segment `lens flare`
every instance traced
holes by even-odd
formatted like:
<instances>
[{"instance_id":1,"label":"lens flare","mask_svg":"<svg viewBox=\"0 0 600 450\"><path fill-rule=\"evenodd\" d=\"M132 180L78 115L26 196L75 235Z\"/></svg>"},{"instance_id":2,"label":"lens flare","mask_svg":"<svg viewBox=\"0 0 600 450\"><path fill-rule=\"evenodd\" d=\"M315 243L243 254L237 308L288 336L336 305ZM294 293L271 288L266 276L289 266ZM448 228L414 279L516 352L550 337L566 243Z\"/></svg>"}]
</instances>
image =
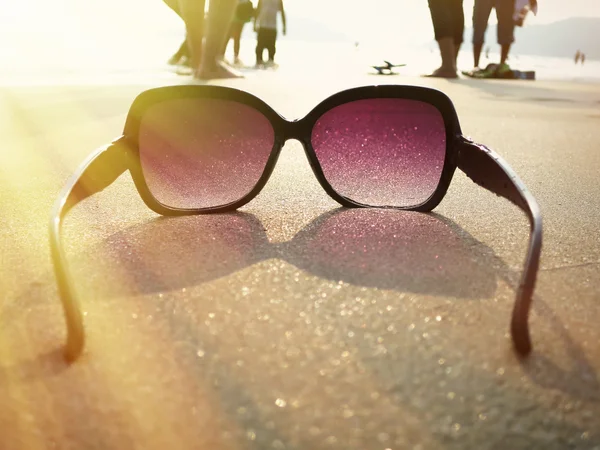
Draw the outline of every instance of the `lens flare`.
<instances>
[{"instance_id":1,"label":"lens flare","mask_svg":"<svg viewBox=\"0 0 600 450\"><path fill-rule=\"evenodd\" d=\"M139 140L140 161L146 182L154 197L160 202L172 208L195 209L223 206L242 199L255 187L263 173L274 144L274 130L268 119L260 112L249 106L229 100L205 98L190 98L165 101L150 108L144 115L141 122Z\"/></svg>"}]
</instances>

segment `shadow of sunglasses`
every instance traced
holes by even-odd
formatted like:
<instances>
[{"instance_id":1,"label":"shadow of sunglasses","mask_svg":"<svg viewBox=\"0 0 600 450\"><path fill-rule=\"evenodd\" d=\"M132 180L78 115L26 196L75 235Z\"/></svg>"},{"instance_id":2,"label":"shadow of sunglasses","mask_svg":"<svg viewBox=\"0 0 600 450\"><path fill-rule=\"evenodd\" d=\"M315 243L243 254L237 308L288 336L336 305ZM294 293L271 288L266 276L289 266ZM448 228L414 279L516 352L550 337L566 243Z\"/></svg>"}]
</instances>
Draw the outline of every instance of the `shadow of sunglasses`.
<instances>
[{"instance_id":1,"label":"shadow of sunglasses","mask_svg":"<svg viewBox=\"0 0 600 450\"><path fill-rule=\"evenodd\" d=\"M103 283L96 288L102 298L115 298L124 296L176 292L225 277L270 259L285 261L309 274L338 283L425 295L451 297L458 299L479 299L492 297L496 289L497 272L490 249L478 242L450 220L437 215L387 209L341 208L322 214L285 242L271 242L262 223L253 214L242 212L166 219L158 218L119 232L75 258L80 273L91 271L101 273L128 273L128 284ZM115 258L89 257L116 252Z\"/></svg>"}]
</instances>

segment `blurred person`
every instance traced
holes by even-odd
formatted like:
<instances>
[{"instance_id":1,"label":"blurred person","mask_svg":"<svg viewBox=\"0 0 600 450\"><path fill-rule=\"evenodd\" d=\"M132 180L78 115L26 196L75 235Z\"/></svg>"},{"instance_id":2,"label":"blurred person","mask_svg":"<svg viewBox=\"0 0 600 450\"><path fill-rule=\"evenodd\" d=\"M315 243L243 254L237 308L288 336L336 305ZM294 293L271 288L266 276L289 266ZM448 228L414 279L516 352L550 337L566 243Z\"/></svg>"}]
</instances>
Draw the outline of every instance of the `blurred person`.
<instances>
[{"instance_id":1,"label":"blurred person","mask_svg":"<svg viewBox=\"0 0 600 450\"><path fill-rule=\"evenodd\" d=\"M266 64L267 67L275 67L274 59L276 51L277 29L277 19L278 13L281 13L283 34L286 35L287 26L283 0L259 0L255 15L254 29L257 33L256 60L256 67L261 67L265 66L263 59L263 55L265 48L268 52L268 61Z\"/></svg>"},{"instance_id":2,"label":"blurred person","mask_svg":"<svg viewBox=\"0 0 600 450\"><path fill-rule=\"evenodd\" d=\"M186 27L186 37L190 64L194 77L202 79L221 78L236 78L242 76L236 71L227 65L222 59L221 51L227 39L232 20L239 0L210 0L205 28L205 0L164 0L166 4L178 14L184 22Z\"/></svg>"},{"instance_id":3,"label":"blurred person","mask_svg":"<svg viewBox=\"0 0 600 450\"><path fill-rule=\"evenodd\" d=\"M241 41L241 37L245 24L253 19L255 14L254 7L251 0L239 0L230 29L229 37L223 50L224 55L229 40L233 40L234 49L234 55L233 64L237 66L243 65L239 57Z\"/></svg>"},{"instance_id":4,"label":"blurred person","mask_svg":"<svg viewBox=\"0 0 600 450\"><path fill-rule=\"evenodd\" d=\"M514 32L515 24L513 17L515 10L515 0L475 0L473 11L473 49L474 69L468 75L482 78L495 76L500 76L512 71L507 63L508 58L511 46L514 41ZM497 66L493 66L488 70L479 68L481 52L484 44L485 34L492 9L495 9L498 23L497 28L497 41L501 48L500 64Z\"/></svg>"},{"instance_id":5,"label":"blurred person","mask_svg":"<svg viewBox=\"0 0 600 450\"><path fill-rule=\"evenodd\" d=\"M429 0L429 6L436 40L439 47L442 63L440 67L426 77L458 78L456 61L463 40L464 26L464 21L463 0Z\"/></svg>"}]
</instances>

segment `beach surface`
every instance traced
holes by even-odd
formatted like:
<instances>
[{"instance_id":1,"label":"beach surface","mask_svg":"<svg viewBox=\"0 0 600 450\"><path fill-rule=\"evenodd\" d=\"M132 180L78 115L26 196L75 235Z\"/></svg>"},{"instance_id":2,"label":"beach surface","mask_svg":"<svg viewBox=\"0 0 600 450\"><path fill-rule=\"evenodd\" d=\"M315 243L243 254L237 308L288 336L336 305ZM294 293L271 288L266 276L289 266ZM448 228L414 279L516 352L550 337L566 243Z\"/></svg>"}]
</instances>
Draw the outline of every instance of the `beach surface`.
<instances>
[{"instance_id":1,"label":"beach surface","mask_svg":"<svg viewBox=\"0 0 600 450\"><path fill-rule=\"evenodd\" d=\"M457 171L446 197L433 214L341 209L318 185L299 142L287 142L272 177L261 194L235 214L161 219L142 203L128 174L72 211L63 230L70 266L85 315L87 346L83 358L68 366L60 356L66 332L49 253L48 224L51 208L67 178L91 151L121 134L128 107L139 92L153 86L190 82L164 69L123 76L86 78L84 82L8 82L0 87L0 230L0 449L93 449L600 449L600 136L600 84L551 81L433 80L405 76L379 77L362 72L338 74L298 73L282 69L278 72L251 72L245 79L216 83L244 89L264 99L288 119L301 117L326 96L346 87L380 82L424 85L442 90L454 101L464 134L495 149L509 162L540 203L544 221L544 243L531 320L533 354L519 361L508 336L509 319L526 251L529 224L518 208L482 189Z\"/></svg>"}]
</instances>

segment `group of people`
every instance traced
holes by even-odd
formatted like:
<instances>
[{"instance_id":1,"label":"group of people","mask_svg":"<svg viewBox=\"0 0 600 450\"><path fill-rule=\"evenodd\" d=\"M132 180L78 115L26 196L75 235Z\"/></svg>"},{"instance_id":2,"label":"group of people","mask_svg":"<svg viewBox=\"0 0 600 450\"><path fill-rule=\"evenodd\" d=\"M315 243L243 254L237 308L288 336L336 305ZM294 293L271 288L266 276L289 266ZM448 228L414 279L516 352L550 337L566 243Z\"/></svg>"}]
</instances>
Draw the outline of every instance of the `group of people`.
<instances>
[{"instance_id":1,"label":"group of people","mask_svg":"<svg viewBox=\"0 0 600 450\"><path fill-rule=\"evenodd\" d=\"M463 72L463 74L477 78L501 77L512 70L507 63L511 46L514 41L514 26L522 26L524 17L528 11L537 12L537 0L475 0L473 12L473 58L474 66L472 70ZM436 40L440 50L441 60L441 66L427 76L446 78L458 78L457 57L463 41L464 27L464 21L463 0L429 0L429 6ZM500 63L491 65L486 68L480 68L480 57L484 42L485 33L492 9L495 9L498 22L498 31L497 35L498 43L501 47Z\"/></svg>"},{"instance_id":2,"label":"group of people","mask_svg":"<svg viewBox=\"0 0 600 450\"><path fill-rule=\"evenodd\" d=\"M187 65L194 76L201 79L242 77L234 66L241 66L239 56L242 31L246 23L253 22L257 34L256 67L273 66L276 49L278 16L281 15L284 35L287 27L283 0L259 0L256 9L251 0L209 0L208 11L205 17L205 0L163 0L166 4L182 18L186 28L186 38L178 50L170 59L169 63ZM475 78L501 77L512 71L507 63L511 46L514 41L514 27L523 25L524 18L529 11L537 12L537 0L475 0L473 12L473 69L462 73ZM463 0L428 0L436 40L439 46L441 57L441 66L427 76L433 77L458 78L457 57L463 41L464 27ZM498 22L498 42L501 47L500 63L483 68L479 67L486 29L492 9L495 9ZM234 57L232 65L225 62L224 55L230 38L234 40ZM269 52L266 64L263 57L265 49Z\"/></svg>"},{"instance_id":3,"label":"group of people","mask_svg":"<svg viewBox=\"0 0 600 450\"><path fill-rule=\"evenodd\" d=\"M581 63L582 66L585 62L586 57L584 53L579 50L577 50L577 51L574 58L575 64Z\"/></svg>"},{"instance_id":4,"label":"group of people","mask_svg":"<svg viewBox=\"0 0 600 450\"><path fill-rule=\"evenodd\" d=\"M282 31L285 36L287 26L283 0L259 0L256 9L251 0L209 0L208 13L205 14L205 0L163 0L183 20L186 30L186 38L177 51L170 59L169 63L187 66L195 77L201 79L228 78L237 78L242 76L234 66L240 66L241 62L239 57L242 32L246 23L252 22L257 33L256 60L256 67L273 66L276 49L278 15L281 15L283 27ZM229 40L233 40L234 59L232 64L226 63L224 56ZM268 53L268 61L264 61L263 56L266 49Z\"/></svg>"}]
</instances>

